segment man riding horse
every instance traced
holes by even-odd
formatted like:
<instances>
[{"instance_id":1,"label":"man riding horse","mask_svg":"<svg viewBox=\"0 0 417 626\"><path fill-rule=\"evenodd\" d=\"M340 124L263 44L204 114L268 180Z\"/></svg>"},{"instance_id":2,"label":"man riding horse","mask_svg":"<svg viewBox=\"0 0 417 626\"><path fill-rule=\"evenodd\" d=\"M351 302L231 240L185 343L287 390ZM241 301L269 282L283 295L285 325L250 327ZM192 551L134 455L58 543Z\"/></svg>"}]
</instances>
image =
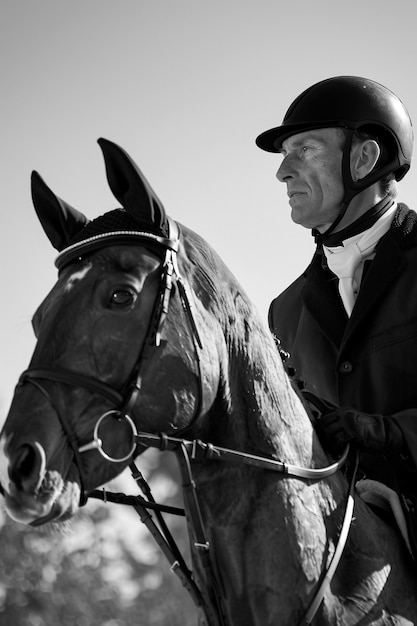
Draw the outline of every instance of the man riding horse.
<instances>
[{"instance_id":1,"label":"man riding horse","mask_svg":"<svg viewBox=\"0 0 417 626\"><path fill-rule=\"evenodd\" d=\"M290 356L288 362L306 384L306 389L325 401L326 407L320 420L320 429L329 447L336 455L348 441L359 451L361 474L398 492L407 517L413 552L417 559L416 522L411 521L417 502L417 395L416 372L417 336L417 214L396 200L397 184L409 170L412 155L413 133L410 118L402 102L387 88L371 80L350 76L342 76L322 81L305 90L290 106L281 125L258 135L257 145L264 150L282 155L283 159L277 173L278 180L286 184L293 221L312 230L317 246L312 260L305 272L271 303L269 315L270 327Z\"/></svg>"},{"instance_id":2,"label":"man riding horse","mask_svg":"<svg viewBox=\"0 0 417 626\"><path fill-rule=\"evenodd\" d=\"M144 486L131 458L154 443L160 450L178 450L192 559L192 572L172 544L169 530L158 517L161 532L157 539L209 626L300 625L314 622L323 626L363 624L378 625L417 623L417 573L397 533L374 515L360 498L352 499L352 489L339 471L347 452L334 464L320 444L312 424L286 375L271 334L237 281L212 248L199 235L168 217L158 198L134 162L119 146L101 139L109 186L122 207L90 221L57 196L35 172L32 178L33 203L46 233L57 251L58 280L32 317L37 343L28 369L22 373L0 439L0 489L8 512L15 520L37 526L70 518L95 492L130 464L139 485ZM300 181L297 193L311 189Z\"/></svg>"}]
</instances>

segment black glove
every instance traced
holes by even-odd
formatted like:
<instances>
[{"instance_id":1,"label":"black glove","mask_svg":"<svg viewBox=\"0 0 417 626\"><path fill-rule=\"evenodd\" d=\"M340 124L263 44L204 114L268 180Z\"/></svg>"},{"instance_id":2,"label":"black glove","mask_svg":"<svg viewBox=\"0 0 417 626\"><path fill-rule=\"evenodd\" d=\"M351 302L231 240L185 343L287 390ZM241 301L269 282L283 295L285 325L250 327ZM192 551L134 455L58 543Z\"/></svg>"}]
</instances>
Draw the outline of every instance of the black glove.
<instances>
[{"instance_id":1,"label":"black glove","mask_svg":"<svg viewBox=\"0 0 417 626\"><path fill-rule=\"evenodd\" d=\"M343 450L347 443L351 443L355 445L361 450L376 454L398 454L402 452L405 446L401 430L397 424L392 418L379 415L372 415L358 412L352 409L339 408L321 416L318 426L331 452L338 454Z\"/></svg>"}]
</instances>

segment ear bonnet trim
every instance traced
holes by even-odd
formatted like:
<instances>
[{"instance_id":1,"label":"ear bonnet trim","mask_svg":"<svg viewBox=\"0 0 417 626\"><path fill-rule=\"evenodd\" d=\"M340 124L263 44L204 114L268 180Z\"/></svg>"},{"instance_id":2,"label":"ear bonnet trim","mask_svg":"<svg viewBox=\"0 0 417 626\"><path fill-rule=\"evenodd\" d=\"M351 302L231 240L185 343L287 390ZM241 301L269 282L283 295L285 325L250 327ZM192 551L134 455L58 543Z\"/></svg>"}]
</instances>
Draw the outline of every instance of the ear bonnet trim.
<instances>
[{"instance_id":1,"label":"ear bonnet trim","mask_svg":"<svg viewBox=\"0 0 417 626\"><path fill-rule=\"evenodd\" d=\"M104 233L93 236L69 246L60 252L55 261L55 264L58 269L62 269L67 264L75 259L91 253L101 248L111 245L136 244L140 241L147 240L164 248L168 248L174 251L178 251L178 240L165 238L154 234L140 231L116 231L114 232Z\"/></svg>"}]
</instances>

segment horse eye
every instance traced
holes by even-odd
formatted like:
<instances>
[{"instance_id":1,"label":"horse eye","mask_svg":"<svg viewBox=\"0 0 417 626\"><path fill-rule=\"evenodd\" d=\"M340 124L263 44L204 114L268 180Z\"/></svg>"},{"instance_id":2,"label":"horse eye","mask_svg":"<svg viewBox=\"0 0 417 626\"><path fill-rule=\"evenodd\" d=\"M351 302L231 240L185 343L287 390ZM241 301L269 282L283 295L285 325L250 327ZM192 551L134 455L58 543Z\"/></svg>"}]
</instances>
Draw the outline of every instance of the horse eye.
<instances>
[{"instance_id":1,"label":"horse eye","mask_svg":"<svg viewBox=\"0 0 417 626\"><path fill-rule=\"evenodd\" d=\"M117 289L111 294L110 301L110 306L117 307L129 307L135 302L136 298L136 292L126 289Z\"/></svg>"}]
</instances>

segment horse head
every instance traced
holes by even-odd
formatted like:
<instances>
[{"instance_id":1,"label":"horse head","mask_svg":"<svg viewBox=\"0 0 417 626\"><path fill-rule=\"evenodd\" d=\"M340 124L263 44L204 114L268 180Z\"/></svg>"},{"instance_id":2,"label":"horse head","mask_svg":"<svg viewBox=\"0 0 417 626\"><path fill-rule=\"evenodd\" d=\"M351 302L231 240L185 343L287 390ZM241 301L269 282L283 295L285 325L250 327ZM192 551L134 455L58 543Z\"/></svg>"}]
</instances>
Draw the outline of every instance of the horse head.
<instances>
[{"instance_id":1,"label":"horse head","mask_svg":"<svg viewBox=\"0 0 417 626\"><path fill-rule=\"evenodd\" d=\"M214 318L203 324L204 290L194 256L200 242L187 228L187 237L182 237L180 228L166 213L162 204L137 166L123 150L102 138L99 142L104 156L108 182L121 207L91 221L54 194L35 171L32 176L32 196L36 212L49 239L57 251L58 281L35 313L33 321L37 342L29 367L21 376L0 439L0 481L9 514L19 521L35 524L65 519L73 514L91 490L115 477L141 449L136 447L135 435L139 429L157 432L179 433L199 423L201 415L212 405L217 391L219 371ZM199 291L203 298L192 302L192 292Z\"/></svg>"}]
</instances>

